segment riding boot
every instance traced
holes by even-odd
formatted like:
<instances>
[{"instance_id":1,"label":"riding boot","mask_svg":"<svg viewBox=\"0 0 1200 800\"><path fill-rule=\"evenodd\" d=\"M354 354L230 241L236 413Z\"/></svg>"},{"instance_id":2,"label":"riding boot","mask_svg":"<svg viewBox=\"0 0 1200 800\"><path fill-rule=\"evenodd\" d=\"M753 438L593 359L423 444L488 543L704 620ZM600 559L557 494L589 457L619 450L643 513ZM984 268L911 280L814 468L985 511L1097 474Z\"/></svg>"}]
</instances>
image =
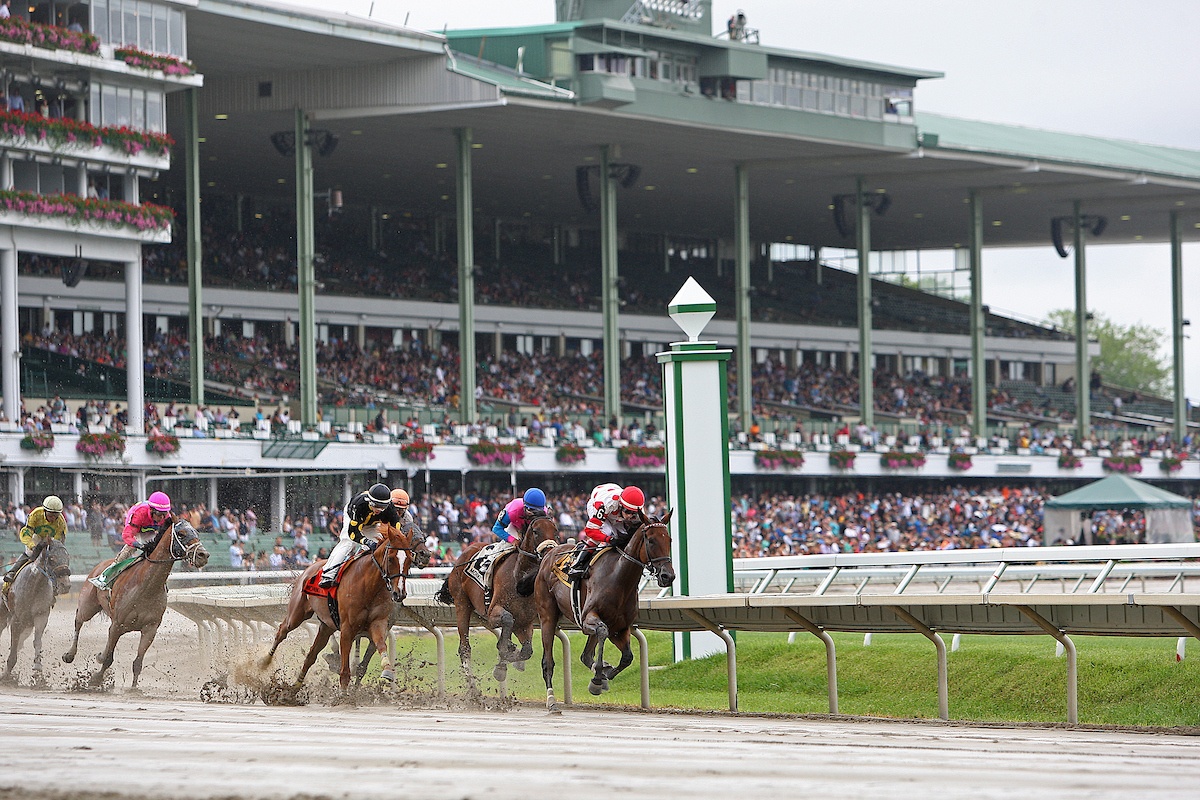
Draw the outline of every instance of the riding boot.
<instances>
[{"instance_id":1,"label":"riding boot","mask_svg":"<svg viewBox=\"0 0 1200 800\"><path fill-rule=\"evenodd\" d=\"M339 542L334 548L325 566L322 570L322 576L318 585L322 588L333 588L340 566L351 556L357 544L348 538Z\"/></svg>"},{"instance_id":2,"label":"riding boot","mask_svg":"<svg viewBox=\"0 0 1200 800\"><path fill-rule=\"evenodd\" d=\"M118 563L122 561L143 553L141 549L133 547L132 545L125 545L115 558L114 563Z\"/></svg>"},{"instance_id":3,"label":"riding boot","mask_svg":"<svg viewBox=\"0 0 1200 800\"><path fill-rule=\"evenodd\" d=\"M22 552L15 563L11 567L7 573L3 576L3 593L7 592L20 569L31 561L31 556L27 553Z\"/></svg>"},{"instance_id":4,"label":"riding boot","mask_svg":"<svg viewBox=\"0 0 1200 800\"><path fill-rule=\"evenodd\" d=\"M574 581L581 581L586 574L591 560L596 550L582 546L576 553L575 558L567 574L568 579Z\"/></svg>"}]
</instances>

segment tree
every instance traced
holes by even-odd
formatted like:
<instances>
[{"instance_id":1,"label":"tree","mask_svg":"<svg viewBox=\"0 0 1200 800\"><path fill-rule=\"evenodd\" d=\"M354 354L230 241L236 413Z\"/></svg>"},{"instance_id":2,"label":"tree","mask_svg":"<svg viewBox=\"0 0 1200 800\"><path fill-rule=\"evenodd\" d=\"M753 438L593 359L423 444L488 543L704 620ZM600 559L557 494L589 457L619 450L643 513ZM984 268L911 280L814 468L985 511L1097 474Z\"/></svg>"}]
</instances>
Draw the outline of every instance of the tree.
<instances>
[{"instance_id":1,"label":"tree","mask_svg":"<svg viewBox=\"0 0 1200 800\"><path fill-rule=\"evenodd\" d=\"M1122 325L1097 312L1092 312L1092 318L1088 324L1088 335L1099 342L1100 354L1092 363L1094 370L1098 371L1105 383L1135 390L1141 393L1163 396L1169 394L1171 369L1170 362L1160 353L1166 331L1145 324ZM1070 333L1075 331L1075 311L1068 309L1051 311L1046 322Z\"/></svg>"}]
</instances>

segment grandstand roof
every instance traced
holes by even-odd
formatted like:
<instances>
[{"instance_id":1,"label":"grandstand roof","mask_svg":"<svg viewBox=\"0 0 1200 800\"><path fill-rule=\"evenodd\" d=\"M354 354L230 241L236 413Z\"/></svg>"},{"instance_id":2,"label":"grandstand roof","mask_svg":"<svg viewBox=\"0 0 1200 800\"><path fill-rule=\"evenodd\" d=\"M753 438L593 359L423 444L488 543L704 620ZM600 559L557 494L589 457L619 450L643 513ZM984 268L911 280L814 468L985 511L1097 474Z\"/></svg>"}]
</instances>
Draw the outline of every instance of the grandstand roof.
<instances>
[{"instance_id":1,"label":"grandstand roof","mask_svg":"<svg viewBox=\"0 0 1200 800\"><path fill-rule=\"evenodd\" d=\"M1131 478L1123 474L1114 474L1046 502L1046 508L1073 509L1167 508L1190 508L1192 503L1189 499Z\"/></svg>"},{"instance_id":2,"label":"grandstand roof","mask_svg":"<svg viewBox=\"0 0 1200 800\"><path fill-rule=\"evenodd\" d=\"M594 227L599 216L582 208L576 184L576 168L598 163L600 145L618 146L618 160L642 167L635 186L618 191L619 224L623 230L704 238L733 238L735 165L749 165L752 239L851 248L854 242L839 234L829 209L833 196L852 192L860 176L869 191L887 191L894 201L889 212L871 223L875 250L938 249L964 245L969 235L965 201L972 190L981 194L985 218L984 246L1050 245L1050 221L1082 202L1085 213L1105 215L1110 225L1098 243L1168 240L1170 212L1185 213L1184 239L1200 238L1200 152L921 114L910 124L883 123L634 87L633 100L613 109L598 107L517 70L516 42L522 37L595 28L627 35L622 48L639 36L766 55L772 60L819 61L833 68L884 73L912 83L938 73L828 57L609 21L448 33L449 42L503 36L511 40L511 61L487 63L446 53L447 38L366 20L244 0L203 0L189 14L190 55L207 78L200 93L202 149L201 180L206 192L239 193L293 203L292 164L271 149L269 133L291 127L291 109L300 104L342 141L335 155L315 160L316 186L342 188L347 202L388 210L454 216L455 127L472 128L475 209L479 220L495 218ZM253 90L266 79L274 82L276 98L257 103ZM280 89L303 86L306 99L287 105ZM184 133L176 99L169 127L178 139ZM184 170L172 170L165 180L182 183Z\"/></svg>"}]
</instances>

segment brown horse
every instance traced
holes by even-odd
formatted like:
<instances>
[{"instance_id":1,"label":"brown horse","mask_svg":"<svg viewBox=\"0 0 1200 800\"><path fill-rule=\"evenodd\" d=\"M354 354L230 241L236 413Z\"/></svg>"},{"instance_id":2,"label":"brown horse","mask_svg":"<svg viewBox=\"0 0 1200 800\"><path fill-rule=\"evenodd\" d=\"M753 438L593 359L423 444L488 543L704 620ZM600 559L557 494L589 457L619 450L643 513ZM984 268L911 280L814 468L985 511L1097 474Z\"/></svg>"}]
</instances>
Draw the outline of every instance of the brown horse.
<instances>
[{"instance_id":1,"label":"brown horse","mask_svg":"<svg viewBox=\"0 0 1200 800\"><path fill-rule=\"evenodd\" d=\"M100 590L88 580L84 582L80 592L75 620L75 634L70 650L61 657L65 663L72 663L77 653L80 631L83 625L103 610L111 619L105 651L98 655L100 669L92 678L92 685L100 685L112 664L117 641L128 632L140 631L141 636L133 668L132 689L136 690L145 654L154 640L166 608L167 596L166 581L176 561L185 561L197 569L206 566L209 557L196 532L185 520L175 520L152 544L149 554L129 567L117 577L110 589ZM113 563L115 559L106 559L91 570L89 578L95 577Z\"/></svg>"},{"instance_id":2,"label":"brown horse","mask_svg":"<svg viewBox=\"0 0 1200 800\"><path fill-rule=\"evenodd\" d=\"M580 659L594 673L588 689L595 696L610 688L607 683L632 663L633 655L630 645L631 629L637 619L639 583L645 569L655 576L660 587L670 586L676 577L671 559L671 537L667 526L672 513L668 511L662 518L650 518L639 512L641 522L623 549L614 550L614 554L595 558L581 586L579 622L581 630L589 638ZM547 707L553 714L560 711L553 689L553 650L555 633L561 616L573 617L571 587L556 575L555 562L570 557L572 546L560 546L544 559L536 579L534 595L540 620L543 651L542 669L547 692ZM603 663L604 640L610 641L621 651L621 658L616 667Z\"/></svg>"},{"instance_id":3,"label":"brown horse","mask_svg":"<svg viewBox=\"0 0 1200 800\"><path fill-rule=\"evenodd\" d=\"M316 561L304 571L295 585L284 620L279 626L272 647L261 663L264 668L270 664L277 649L290 632L315 615L319 628L294 686L300 686L312 665L335 631L340 632L341 650L340 686L344 693L350 683L350 644L361 632L367 632L383 659L383 678L393 682L396 674L387 654L387 634L390 626L389 619L394 603L401 603L407 595L406 578L414 559L414 546L409 535L390 525L379 527L381 538L373 552L355 559L343 568L337 591L337 606L340 626L334 624L327 597L309 594L306 590L325 565L325 560ZM402 563L399 553L405 553Z\"/></svg>"},{"instance_id":4,"label":"brown horse","mask_svg":"<svg viewBox=\"0 0 1200 800\"><path fill-rule=\"evenodd\" d=\"M557 542L558 530L554 520L546 515L532 518L518 543L515 553L507 556L495 567L490 604L485 603L485 593L478 583L464 574L467 565L486 545L477 542L464 549L435 597L441 603L455 605L459 637L459 656L465 676L471 681L471 650L469 630L472 613L477 614L491 631L499 631L497 642L498 662L493 673L496 680L501 682L506 676L508 662L514 662L521 671L532 654L532 633L537 614L532 595L542 555ZM520 652L512 641L514 633L521 644Z\"/></svg>"}]
</instances>

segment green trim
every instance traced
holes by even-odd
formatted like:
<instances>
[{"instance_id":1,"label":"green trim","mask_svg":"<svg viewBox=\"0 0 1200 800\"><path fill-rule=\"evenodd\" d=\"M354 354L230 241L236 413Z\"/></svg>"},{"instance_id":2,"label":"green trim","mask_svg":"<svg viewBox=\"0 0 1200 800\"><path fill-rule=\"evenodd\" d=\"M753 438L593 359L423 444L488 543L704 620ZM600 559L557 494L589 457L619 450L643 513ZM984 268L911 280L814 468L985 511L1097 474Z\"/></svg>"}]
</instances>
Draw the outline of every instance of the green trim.
<instances>
[{"instance_id":1,"label":"green trim","mask_svg":"<svg viewBox=\"0 0 1200 800\"><path fill-rule=\"evenodd\" d=\"M678 352L658 353L656 357L659 363L676 363L688 361L728 361L731 356L731 351L725 350L705 350L707 351L682 353Z\"/></svg>"},{"instance_id":2,"label":"green trim","mask_svg":"<svg viewBox=\"0 0 1200 800\"><path fill-rule=\"evenodd\" d=\"M685 342L678 342L672 343L670 352L720 352L721 348L718 347L716 341L689 341Z\"/></svg>"},{"instance_id":3,"label":"green trim","mask_svg":"<svg viewBox=\"0 0 1200 800\"><path fill-rule=\"evenodd\" d=\"M710 311L715 312L718 305L714 302L707 302L705 303L696 303L674 304L668 306L668 310L669 314L706 312Z\"/></svg>"},{"instance_id":4,"label":"green trim","mask_svg":"<svg viewBox=\"0 0 1200 800\"><path fill-rule=\"evenodd\" d=\"M682 363L674 360L672 368L672 377L674 388L674 399L675 437L674 448L676 481L678 496L673 507L682 510L686 500L686 475L683 430L685 417L682 393ZM678 516L676 527L679 537L679 575L681 595L689 595L687 517L686 512ZM681 638L683 659L691 660L691 641L689 633L684 632ZM671 448L671 442L668 438L667 446Z\"/></svg>"},{"instance_id":5,"label":"green trim","mask_svg":"<svg viewBox=\"0 0 1200 800\"><path fill-rule=\"evenodd\" d=\"M721 447L722 452L724 527L727 584L726 591L730 593L735 592L733 576L732 555L732 520L730 511L731 501L731 476L729 458L729 440L728 385L727 380L718 380L720 387Z\"/></svg>"}]
</instances>

